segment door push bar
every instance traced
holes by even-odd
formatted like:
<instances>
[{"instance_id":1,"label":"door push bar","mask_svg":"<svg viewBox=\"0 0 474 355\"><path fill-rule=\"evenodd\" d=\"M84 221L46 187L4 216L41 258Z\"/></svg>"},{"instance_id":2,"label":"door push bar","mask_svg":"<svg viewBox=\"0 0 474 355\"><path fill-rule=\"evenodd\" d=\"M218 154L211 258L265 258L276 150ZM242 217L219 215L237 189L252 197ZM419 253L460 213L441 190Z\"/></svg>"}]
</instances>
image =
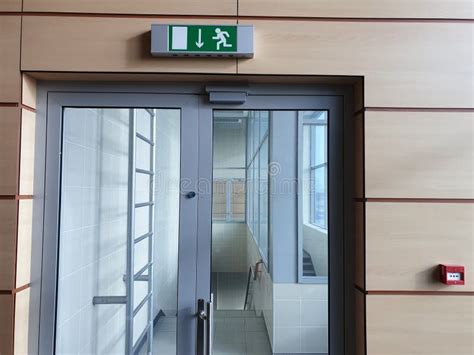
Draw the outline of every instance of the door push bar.
<instances>
[{"instance_id":1,"label":"door push bar","mask_svg":"<svg viewBox=\"0 0 474 355\"><path fill-rule=\"evenodd\" d=\"M198 305L197 320L198 324L197 329L197 345L198 355L213 355L214 322L214 306L213 295L211 292L210 298L210 302L206 302L203 298L198 300Z\"/></svg>"}]
</instances>

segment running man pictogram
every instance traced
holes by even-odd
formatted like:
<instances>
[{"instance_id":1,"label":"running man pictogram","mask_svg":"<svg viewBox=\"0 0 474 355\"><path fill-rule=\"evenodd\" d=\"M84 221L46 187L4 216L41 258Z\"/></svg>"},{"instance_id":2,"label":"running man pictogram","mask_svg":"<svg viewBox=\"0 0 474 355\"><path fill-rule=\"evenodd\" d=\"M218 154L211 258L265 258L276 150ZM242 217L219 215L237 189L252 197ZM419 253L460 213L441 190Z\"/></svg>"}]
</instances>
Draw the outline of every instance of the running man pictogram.
<instances>
[{"instance_id":1,"label":"running man pictogram","mask_svg":"<svg viewBox=\"0 0 474 355\"><path fill-rule=\"evenodd\" d=\"M217 50L220 50L220 46L223 45L224 48L232 47L232 44L228 44L227 42L227 38L231 37L230 36L228 32L224 31L223 32L220 28L216 28L215 30L216 34L217 35L211 38L218 41L216 44L217 46Z\"/></svg>"}]
</instances>

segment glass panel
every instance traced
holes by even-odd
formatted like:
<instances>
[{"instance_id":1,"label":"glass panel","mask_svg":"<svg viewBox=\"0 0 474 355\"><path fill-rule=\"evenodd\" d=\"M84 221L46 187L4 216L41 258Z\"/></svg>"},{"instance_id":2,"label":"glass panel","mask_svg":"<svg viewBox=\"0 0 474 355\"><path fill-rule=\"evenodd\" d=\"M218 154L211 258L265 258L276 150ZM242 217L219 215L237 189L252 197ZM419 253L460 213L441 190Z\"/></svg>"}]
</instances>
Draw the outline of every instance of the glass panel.
<instances>
[{"instance_id":1,"label":"glass panel","mask_svg":"<svg viewBox=\"0 0 474 355\"><path fill-rule=\"evenodd\" d=\"M257 244L259 244L259 211L260 207L259 202L259 194L260 190L259 183L259 152L257 152L253 161L251 169L253 170L253 201L254 204L252 226L253 236Z\"/></svg>"},{"instance_id":2,"label":"glass panel","mask_svg":"<svg viewBox=\"0 0 474 355\"><path fill-rule=\"evenodd\" d=\"M56 354L85 353L89 354L110 353L124 354L125 350L125 306L120 304L94 306L91 299L95 296L114 296L125 295L125 285L123 277L126 273L127 220L128 202L127 198L128 184L129 109L64 108L63 121L61 204L59 240L59 267L56 333Z\"/></svg>"},{"instance_id":3,"label":"glass panel","mask_svg":"<svg viewBox=\"0 0 474 355\"><path fill-rule=\"evenodd\" d=\"M259 243L260 250L265 261L268 261L268 138L265 138L260 150L259 155L259 165L260 169L259 184Z\"/></svg>"},{"instance_id":4,"label":"glass panel","mask_svg":"<svg viewBox=\"0 0 474 355\"><path fill-rule=\"evenodd\" d=\"M303 273L304 277L328 277L328 228L327 224L328 208L328 191L327 176L328 172L327 151L327 116L326 111L305 111L299 113L300 118L303 118L303 148L302 167L303 173L302 180L303 192L302 214L303 253L302 257Z\"/></svg>"},{"instance_id":5,"label":"glass panel","mask_svg":"<svg viewBox=\"0 0 474 355\"><path fill-rule=\"evenodd\" d=\"M176 354L178 302L178 260L180 185L181 139L181 109L156 109L156 148L155 171L156 175L155 190L155 218L154 223L155 227L153 296L153 316L156 323L154 329L153 354Z\"/></svg>"},{"instance_id":6,"label":"glass panel","mask_svg":"<svg viewBox=\"0 0 474 355\"><path fill-rule=\"evenodd\" d=\"M215 297L215 329L214 350L218 354L267 355L274 353L328 353L328 301L327 268L328 253L327 246L327 111L274 111L256 110L246 111L246 117L239 111L228 111L224 113L230 119L234 114L248 130L238 138L242 143L232 142L233 150L224 146L232 129L230 122L224 125L221 111L214 111L214 175L222 179L222 161L230 161L231 157L225 154L233 154L232 159L246 157L246 161L239 166L246 168L245 195L239 195L247 205L245 223L220 219L219 206L226 201L222 180L214 180L212 239L212 291ZM291 255L289 250L283 259L273 260L273 251L277 249L280 256L282 244L293 240L295 247L298 242L297 224L293 221L294 233L274 231L270 234L269 221L269 210L273 208L273 215L283 217L296 212L297 203L282 204L280 200L299 201L295 182L291 177L297 178L298 165L298 144L303 144L303 176L298 183L303 184L302 209L303 217L303 255ZM267 266L273 264L273 272L294 268L299 256L302 260L304 283L300 284L290 279L274 283L274 278ZM302 141L296 141L298 122L304 122ZM269 139L270 116L273 121L270 126L278 128ZM286 174L295 173L285 180L279 174L284 169ZM270 157L269 151L277 151L279 155ZM274 200L279 200L275 207L271 205ZM270 180L272 184L271 194L269 190Z\"/></svg>"},{"instance_id":7,"label":"glass panel","mask_svg":"<svg viewBox=\"0 0 474 355\"><path fill-rule=\"evenodd\" d=\"M59 266L56 335L56 354L78 353L91 354L125 354L126 324L125 304L108 304L92 305L93 296L126 296L126 284L127 228L129 215L135 214L134 238L138 238L150 231L150 206L138 207L130 206L128 198L129 172L129 142L130 136L129 125L131 115L135 113L137 132L152 140L151 121L155 113L156 150L155 155L155 192L150 192L152 181L150 175L137 173L135 177L135 203L149 202L151 193L155 199L154 220L154 259L152 284L147 269L133 284L133 307L137 307L151 290L153 284L153 294L133 319L134 330L131 334L134 343L138 340L150 319L148 313L152 305L152 317L157 321L153 331L154 354L176 354L177 279L178 273L178 251L181 111L177 109L137 109L65 108L63 118L61 201L59 241ZM134 245L134 274L150 261L149 238ZM136 138L136 163L138 168L150 170L151 147L146 141Z\"/></svg>"},{"instance_id":8,"label":"glass panel","mask_svg":"<svg viewBox=\"0 0 474 355\"><path fill-rule=\"evenodd\" d=\"M268 138L265 138L268 130L269 111L214 110L214 163L212 241L212 290L215 302L215 325L214 354L267 355L272 354L267 330L263 314L254 310L251 293L246 303L247 286L249 267L254 267L256 262L261 259L268 260ZM232 210L232 219L221 219L223 204ZM255 295L254 302L264 301L260 294L257 300ZM236 168L243 174L236 176ZM254 292L261 292L257 284ZM243 215L245 210L245 219L237 217ZM269 296L267 287L265 297ZM227 121L222 119L227 116Z\"/></svg>"}]
</instances>

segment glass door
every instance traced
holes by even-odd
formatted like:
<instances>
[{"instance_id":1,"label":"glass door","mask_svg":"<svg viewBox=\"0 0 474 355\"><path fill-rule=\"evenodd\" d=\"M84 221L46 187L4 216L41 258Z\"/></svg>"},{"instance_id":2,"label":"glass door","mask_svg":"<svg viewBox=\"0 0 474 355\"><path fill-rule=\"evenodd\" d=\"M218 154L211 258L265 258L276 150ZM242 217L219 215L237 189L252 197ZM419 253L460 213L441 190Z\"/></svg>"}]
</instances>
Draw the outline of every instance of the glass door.
<instances>
[{"instance_id":1,"label":"glass door","mask_svg":"<svg viewBox=\"0 0 474 355\"><path fill-rule=\"evenodd\" d=\"M204 105L202 117L211 117L213 136L213 162L202 170L212 178L212 202L209 206L211 217L201 223L211 223L211 236L200 235L200 243L211 250L210 260L198 272L203 290L197 292L212 310L205 312L207 324L203 325L206 340L203 345L203 354L270 355L274 353L288 353L341 354L344 336L343 253L342 173L343 165L343 102L339 96L282 96L249 95L244 105Z\"/></svg>"},{"instance_id":2,"label":"glass door","mask_svg":"<svg viewBox=\"0 0 474 355\"><path fill-rule=\"evenodd\" d=\"M54 232L53 237L45 237L45 252L42 294L41 348L44 353L69 354L191 354L196 348L196 266L198 197L196 190L198 173L197 136L198 98L194 96L101 94L56 94L52 94L49 102L48 129L47 155L45 230Z\"/></svg>"}]
</instances>

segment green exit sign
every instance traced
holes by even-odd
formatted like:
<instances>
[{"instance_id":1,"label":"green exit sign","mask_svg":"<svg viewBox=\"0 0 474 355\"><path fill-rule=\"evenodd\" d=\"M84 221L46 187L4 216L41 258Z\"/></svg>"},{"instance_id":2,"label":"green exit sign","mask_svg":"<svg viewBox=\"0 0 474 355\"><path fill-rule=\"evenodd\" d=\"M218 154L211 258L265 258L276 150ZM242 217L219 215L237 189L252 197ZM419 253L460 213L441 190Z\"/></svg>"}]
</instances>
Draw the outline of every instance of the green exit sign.
<instances>
[{"instance_id":1,"label":"green exit sign","mask_svg":"<svg viewBox=\"0 0 474 355\"><path fill-rule=\"evenodd\" d=\"M187 25L189 26L171 25L168 32L169 38L169 50L172 51L211 52L237 52L237 26L205 26Z\"/></svg>"},{"instance_id":2,"label":"green exit sign","mask_svg":"<svg viewBox=\"0 0 474 355\"><path fill-rule=\"evenodd\" d=\"M152 25L152 38L151 53L155 56L200 56L223 57L253 57L253 26L248 25L176 25Z\"/></svg>"}]
</instances>

